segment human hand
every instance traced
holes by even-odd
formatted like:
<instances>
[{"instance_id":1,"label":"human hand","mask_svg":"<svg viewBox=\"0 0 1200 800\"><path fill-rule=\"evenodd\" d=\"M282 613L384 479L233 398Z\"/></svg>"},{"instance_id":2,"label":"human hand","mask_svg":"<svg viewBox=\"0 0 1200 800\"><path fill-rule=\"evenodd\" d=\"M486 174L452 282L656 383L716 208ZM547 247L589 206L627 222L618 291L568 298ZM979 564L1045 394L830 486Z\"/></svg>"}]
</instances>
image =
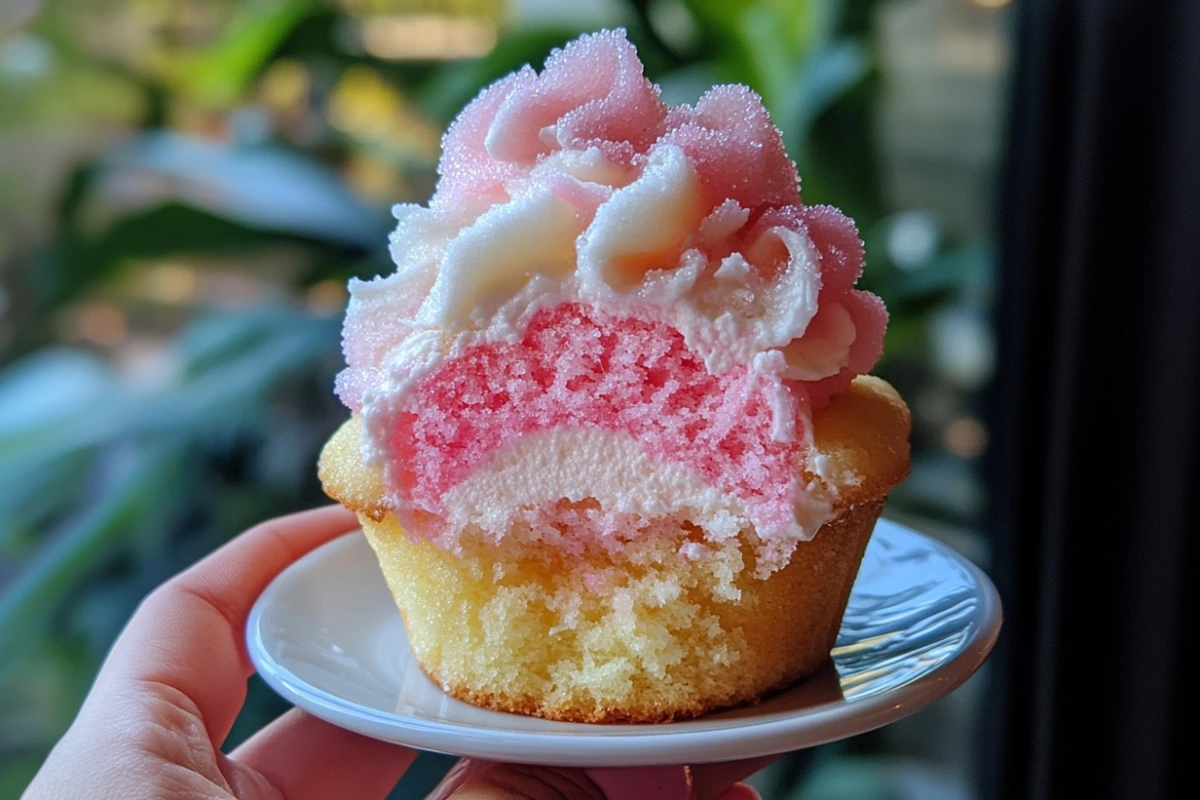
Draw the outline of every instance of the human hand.
<instances>
[{"instance_id":1,"label":"human hand","mask_svg":"<svg viewBox=\"0 0 1200 800\"><path fill-rule=\"evenodd\" d=\"M304 800L385 798L418 753L344 730L293 708L227 756L220 749L246 697L246 679L254 672L244 644L245 621L255 600L277 574L302 555L356 527L355 517L337 505L268 521L246 532L200 562L164 583L145 599L115 643L74 723L56 746L24 794L25 800L63 800L67 798L194 798L208 800ZM765 765L769 759L710 765L587 770L499 764L469 760L460 761L432 795L439 800L744 800L759 796L737 781Z\"/></svg>"}]
</instances>

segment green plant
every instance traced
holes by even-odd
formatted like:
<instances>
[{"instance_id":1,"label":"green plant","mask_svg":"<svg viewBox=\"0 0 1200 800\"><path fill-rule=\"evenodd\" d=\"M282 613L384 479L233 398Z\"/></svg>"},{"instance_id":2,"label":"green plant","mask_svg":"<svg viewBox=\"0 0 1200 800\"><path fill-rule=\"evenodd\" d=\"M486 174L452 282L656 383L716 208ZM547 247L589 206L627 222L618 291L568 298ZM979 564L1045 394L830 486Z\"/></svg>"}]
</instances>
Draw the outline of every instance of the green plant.
<instances>
[{"instance_id":1,"label":"green plant","mask_svg":"<svg viewBox=\"0 0 1200 800\"><path fill-rule=\"evenodd\" d=\"M0 795L16 794L70 721L104 652L139 599L157 583L254 521L324 501L312 469L320 446L345 414L330 392L340 361L337 315L346 279L386 272L387 201L421 200L432 186L437 133L480 87L527 62L537 64L585 25L512 26L496 2L451 4L454 13L491 15L503 27L495 48L481 58L441 63L380 60L345 44L346 31L380 8L402 13L403 2L329 4L310 0L240 3L136 2L48 0L23 35L26 46L54 54L51 71L19 80L0 74L0 142L36 142L50 133L71 141L73 166L36 200L36 177L16 169L0 190L0 203L20 224L0 225L0 414ZM800 163L806 202L835 202L860 221L871 257L865 281L888 299L893 313L888 352L892 363L920 363L924 315L939 302L986 278L987 250L971 242L940 247L926 270L902 270L884 254L889 219L869 151L876 67L862 25L864 1L627 2L620 13L653 76L676 103L717 81L744 81L759 90ZM257 683L231 740L236 741L284 706ZM446 763L432 756L414 780L428 782ZM103 41L96 30L130 34L132 45ZM240 301L220 281L240 275ZM668 12L690 23L673 31ZM17 237L27 222L42 235ZM105 14L126 27L103 28Z\"/></svg>"}]
</instances>

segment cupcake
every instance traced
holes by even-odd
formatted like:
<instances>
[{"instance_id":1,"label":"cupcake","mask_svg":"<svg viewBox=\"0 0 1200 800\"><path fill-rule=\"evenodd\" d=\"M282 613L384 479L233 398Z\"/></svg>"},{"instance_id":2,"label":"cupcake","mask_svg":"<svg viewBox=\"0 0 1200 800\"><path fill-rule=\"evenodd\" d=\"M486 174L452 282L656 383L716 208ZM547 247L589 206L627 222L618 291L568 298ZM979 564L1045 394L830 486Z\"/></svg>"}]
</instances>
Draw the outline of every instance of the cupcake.
<instances>
[{"instance_id":1,"label":"cupcake","mask_svg":"<svg viewBox=\"0 0 1200 800\"><path fill-rule=\"evenodd\" d=\"M864 258L854 223L834 208L802 204L797 171L758 96L743 86L717 86L692 106L665 106L621 30L584 36L551 55L540 74L527 67L488 87L462 111L445 136L436 192L427 206L400 205L391 244L395 273L352 283L344 330L345 367L336 389L351 414L320 455L320 477L329 495L356 512L405 622L411 650L427 675L453 697L487 708L575 722L657 722L681 719L762 698L815 672L829 657L862 555L885 499L909 471L909 409L888 383L867 375L881 354L887 312L879 298L855 288Z\"/></svg>"}]
</instances>

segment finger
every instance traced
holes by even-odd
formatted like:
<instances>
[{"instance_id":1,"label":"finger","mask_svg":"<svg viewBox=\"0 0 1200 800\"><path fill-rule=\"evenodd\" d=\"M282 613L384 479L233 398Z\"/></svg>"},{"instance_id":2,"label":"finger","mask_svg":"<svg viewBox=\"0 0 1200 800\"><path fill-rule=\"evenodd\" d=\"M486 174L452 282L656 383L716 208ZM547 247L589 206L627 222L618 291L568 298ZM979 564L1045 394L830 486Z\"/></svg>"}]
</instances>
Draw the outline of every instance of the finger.
<instances>
[{"instance_id":1,"label":"finger","mask_svg":"<svg viewBox=\"0 0 1200 800\"><path fill-rule=\"evenodd\" d=\"M253 671L244 643L245 621L256 599L274 577L302 555L352 529L356 523L354 516L337 505L270 520L244 533L186 571L164 583L143 602L118 639L97 680L95 695L109 713L119 714L123 698L131 690L140 695L146 686L180 692L193 703L213 743L223 742L244 700L246 679Z\"/></svg>"},{"instance_id":2,"label":"finger","mask_svg":"<svg viewBox=\"0 0 1200 800\"><path fill-rule=\"evenodd\" d=\"M692 800L727 800L722 792L727 792L732 785L761 770L778 758L776 756L762 757L731 762L693 765L690 769L693 789Z\"/></svg>"},{"instance_id":3,"label":"finger","mask_svg":"<svg viewBox=\"0 0 1200 800\"><path fill-rule=\"evenodd\" d=\"M718 800L762 800L761 795L752 787L746 784L739 783L730 788L727 792L719 796Z\"/></svg>"},{"instance_id":4,"label":"finger","mask_svg":"<svg viewBox=\"0 0 1200 800\"><path fill-rule=\"evenodd\" d=\"M428 800L573 800L626 800L631 797L640 800L687 800L689 789L687 770L682 767L656 767L589 769L502 764L472 760L459 761Z\"/></svg>"},{"instance_id":5,"label":"finger","mask_svg":"<svg viewBox=\"0 0 1200 800\"><path fill-rule=\"evenodd\" d=\"M681 766L649 766L625 768L594 768L586 770L586 774L603 790L608 800L637 797L658 800L687 800L690 796L691 782L688 769Z\"/></svg>"},{"instance_id":6,"label":"finger","mask_svg":"<svg viewBox=\"0 0 1200 800\"><path fill-rule=\"evenodd\" d=\"M321 800L334 797L350 800L369 800L386 797L417 756L417 751L369 738L335 726L297 709L292 709L260 731L231 754L231 758L242 767L252 769L263 776L289 800Z\"/></svg>"},{"instance_id":7,"label":"finger","mask_svg":"<svg viewBox=\"0 0 1200 800\"><path fill-rule=\"evenodd\" d=\"M473 760L464 760L457 763L430 796L428 800L564 800L606 800L604 793L578 768L533 767Z\"/></svg>"}]
</instances>

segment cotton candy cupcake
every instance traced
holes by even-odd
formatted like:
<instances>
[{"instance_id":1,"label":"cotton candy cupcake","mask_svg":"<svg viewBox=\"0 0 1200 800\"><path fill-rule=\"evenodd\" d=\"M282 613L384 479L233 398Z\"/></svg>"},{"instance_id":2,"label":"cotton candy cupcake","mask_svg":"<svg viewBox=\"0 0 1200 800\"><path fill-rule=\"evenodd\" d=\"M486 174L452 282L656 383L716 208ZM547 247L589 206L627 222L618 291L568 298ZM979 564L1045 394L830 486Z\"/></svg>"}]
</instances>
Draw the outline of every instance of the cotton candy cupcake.
<instances>
[{"instance_id":1,"label":"cotton candy cupcake","mask_svg":"<svg viewBox=\"0 0 1200 800\"><path fill-rule=\"evenodd\" d=\"M428 206L398 205L391 246L396 272L368 282L351 281L338 393L352 414L323 450L319 471L327 493L357 513L404 619L413 654L430 677L456 698L489 708L577 722L656 722L685 718L760 698L814 672L828 658L867 541L889 491L909 473L909 410L888 383L867 375L881 355L887 313L880 299L855 287L863 266L863 248L853 223L833 207L803 205L796 170L758 97L743 86L716 86L693 106L665 106L621 30L581 37L550 57L540 75L528 67L493 84L464 109L445 136L437 189Z\"/></svg>"}]
</instances>

